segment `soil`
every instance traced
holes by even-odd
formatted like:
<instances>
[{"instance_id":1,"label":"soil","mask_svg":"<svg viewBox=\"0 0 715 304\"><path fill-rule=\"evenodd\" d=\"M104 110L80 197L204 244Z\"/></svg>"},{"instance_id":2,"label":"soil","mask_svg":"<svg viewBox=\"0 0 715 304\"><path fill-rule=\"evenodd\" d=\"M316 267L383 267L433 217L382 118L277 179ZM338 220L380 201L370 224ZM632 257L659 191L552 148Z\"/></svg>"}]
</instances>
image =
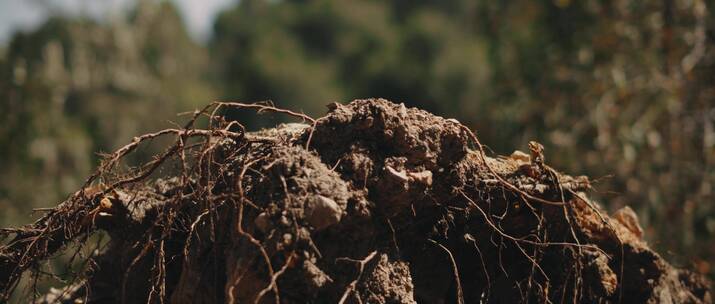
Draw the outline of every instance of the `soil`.
<instances>
[{"instance_id":1,"label":"soil","mask_svg":"<svg viewBox=\"0 0 715 304\"><path fill-rule=\"evenodd\" d=\"M0 231L5 240L0 250L0 289L8 299L23 273L43 274L39 265L59 253L92 245L91 236L103 233L110 236L110 241L82 259L83 271L61 286L34 300L39 303L139 303L513 303L517 302L590 303L711 303L708 280L698 274L671 266L643 240L636 213L627 207L609 216L598 203L587 198L590 184L587 176L573 177L550 168L541 145L532 141L527 153L517 151L509 156L488 157L475 134L458 122L379 98L330 105L327 115L317 119L264 104L213 103L200 112L182 129L171 129L141 136L108 157L83 187L32 225ZM257 132L247 132L239 123L223 121L217 113L231 106L283 113L304 121ZM121 161L141 144L161 136L175 136L175 143L149 162L126 170ZM195 128L197 120L210 119L206 129Z\"/></svg>"}]
</instances>

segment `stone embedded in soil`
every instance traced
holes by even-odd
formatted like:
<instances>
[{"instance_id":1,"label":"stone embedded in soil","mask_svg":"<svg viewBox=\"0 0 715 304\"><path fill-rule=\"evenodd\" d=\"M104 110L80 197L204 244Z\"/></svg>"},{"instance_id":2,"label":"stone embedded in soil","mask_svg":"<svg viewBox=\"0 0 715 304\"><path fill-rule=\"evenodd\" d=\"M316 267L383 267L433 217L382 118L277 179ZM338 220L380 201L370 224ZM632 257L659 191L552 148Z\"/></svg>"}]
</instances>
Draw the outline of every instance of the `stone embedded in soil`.
<instances>
[{"instance_id":1,"label":"stone embedded in soil","mask_svg":"<svg viewBox=\"0 0 715 304\"><path fill-rule=\"evenodd\" d=\"M100 253L81 288L67 287L66 301L77 299L141 302L166 300L178 303L276 303L335 303L344 298L346 303L457 303L543 302L710 303L709 282L698 274L671 266L641 239L637 217L621 212L612 218L587 197L588 178L546 172L543 166L533 166L529 155L514 152L511 157L497 158L483 156L459 122L381 99L369 99L330 105L328 114L312 125L288 124L254 133L264 140L251 142L228 138L211 141L213 150L203 151L187 185L179 176L122 188L114 206L128 210L124 220L119 212L112 220L114 224L100 227L84 226L72 230L75 215L84 216L92 202L70 200L36 224L12 246L0 248L0 288L13 280L7 275L34 241L55 251L36 255L37 264L71 241L101 227L113 237L108 249ZM32 234L44 227L55 227L52 233Z\"/></svg>"},{"instance_id":2,"label":"stone embedded in soil","mask_svg":"<svg viewBox=\"0 0 715 304\"><path fill-rule=\"evenodd\" d=\"M307 222L317 230L320 230L338 223L342 216L342 211L339 205L333 200L327 197L320 195L315 195L315 196L308 198L306 202L306 209L305 213Z\"/></svg>"},{"instance_id":3,"label":"stone embedded in soil","mask_svg":"<svg viewBox=\"0 0 715 304\"><path fill-rule=\"evenodd\" d=\"M625 206L617 211L613 214L614 219L615 219L623 225L637 237L642 239L643 234L643 230L640 225L637 214L629 206Z\"/></svg>"}]
</instances>

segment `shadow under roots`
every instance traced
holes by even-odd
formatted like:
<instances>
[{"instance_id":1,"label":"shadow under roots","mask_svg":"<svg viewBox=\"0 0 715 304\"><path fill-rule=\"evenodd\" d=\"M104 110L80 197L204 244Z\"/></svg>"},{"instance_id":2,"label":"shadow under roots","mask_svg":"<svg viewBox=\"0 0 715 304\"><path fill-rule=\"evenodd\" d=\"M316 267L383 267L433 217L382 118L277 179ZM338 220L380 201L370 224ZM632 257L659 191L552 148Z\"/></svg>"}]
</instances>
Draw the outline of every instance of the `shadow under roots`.
<instances>
[{"instance_id":1,"label":"shadow under roots","mask_svg":"<svg viewBox=\"0 0 715 304\"><path fill-rule=\"evenodd\" d=\"M672 267L644 242L636 214L627 207L610 216L586 195L591 186L587 177L565 175L548 166L542 145L531 141L528 153L517 151L509 156L488 157L475 134L459 122L381 99L369 99L330 105L328 115L317 119L266 104L215 102L200 111L183 127L143 135L108 156L83 187L32 225L0 232L8 240L0 249L0 287L6 300L13 292L22 273L31 272L44 276L34 266L63 251L67 245L96 231L104 231L112 237L108 245L87 258L84 271L66 285L37 298L37 303L144 303L407 303L624 302L710 303L707 279L689 271ZM303 121L248 133L238 121L228 121L217 114L226 109L247 109L284 115ZM128 169L122 161L142 143L159 138L170 138L165 152L140 165ZM197 121L206 121L207 129L196 129Z\"/></svg>"}]
</instances>

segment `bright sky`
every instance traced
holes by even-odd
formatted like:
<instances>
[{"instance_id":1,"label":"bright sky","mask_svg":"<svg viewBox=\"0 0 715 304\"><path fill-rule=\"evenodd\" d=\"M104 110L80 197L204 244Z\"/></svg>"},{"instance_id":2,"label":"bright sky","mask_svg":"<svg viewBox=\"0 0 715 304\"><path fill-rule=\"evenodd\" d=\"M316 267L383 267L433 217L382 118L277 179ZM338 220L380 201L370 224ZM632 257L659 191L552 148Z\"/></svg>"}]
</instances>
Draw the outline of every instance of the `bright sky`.
<instances>
[{"instance_id":1,"label":"bright sky","mask_svg":"<svg viewBox=\"0 0 715 304\"><path fill-rule=\"evenodd\" d=\"M87 15L95 18L102 19L114 15L118 15L130 8L138 0L0 0L0 45L6 44L16 30L30 30L40 25L50 15L54 14L77 15ZM238 1L236 0L170 0L178 6L192 36L199 41L204 41L209 37L213 22L218 12Z\"/></svg>"}]
</instances>

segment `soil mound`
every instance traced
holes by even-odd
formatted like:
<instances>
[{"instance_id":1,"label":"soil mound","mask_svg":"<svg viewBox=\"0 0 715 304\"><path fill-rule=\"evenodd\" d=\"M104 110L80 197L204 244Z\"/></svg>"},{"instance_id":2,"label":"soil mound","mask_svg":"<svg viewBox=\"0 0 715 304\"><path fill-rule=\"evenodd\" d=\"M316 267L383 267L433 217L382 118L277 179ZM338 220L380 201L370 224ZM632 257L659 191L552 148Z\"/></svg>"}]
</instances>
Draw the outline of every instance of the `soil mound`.
<instances>
[{"instance_id":1,"label":"soil mound","mask_svg":"<svg viewBox=\"0 0 715 304\"><path fill-rule=\"evenodd\" d=\"M261 104L213 103L201 111L184 127L140 136L108 157L83 188L31 226L0 231L6 240L0 250L0 288L8 298L24 272L42 275L39 264L62 251L90 245L98 247L90 256L80 257L84 270L66 285L34 300L41 303L136 303L140 302L203 303L482 303L549 302L710 303L709 282L694 273L672 267L644 242L636 214L627 207L609 217L597 203L588 199L589 179L565 175L549 167L541 144L531 142L527 153L517 151L508 157L488 157L476 136L459 122L378 98L330 105L328 114L319 119ZM246 132L241 123L225 121L216 112L233 107L276 112L300 118L306 124L287 124L259 132ZM121 161L145 141L173 135L175 142L149 162L126 170ZM89 241L100 232L111 237L108 242ZM206 129L195 128L196 120L208 119Z\"/></svg>"}]
</instances>

